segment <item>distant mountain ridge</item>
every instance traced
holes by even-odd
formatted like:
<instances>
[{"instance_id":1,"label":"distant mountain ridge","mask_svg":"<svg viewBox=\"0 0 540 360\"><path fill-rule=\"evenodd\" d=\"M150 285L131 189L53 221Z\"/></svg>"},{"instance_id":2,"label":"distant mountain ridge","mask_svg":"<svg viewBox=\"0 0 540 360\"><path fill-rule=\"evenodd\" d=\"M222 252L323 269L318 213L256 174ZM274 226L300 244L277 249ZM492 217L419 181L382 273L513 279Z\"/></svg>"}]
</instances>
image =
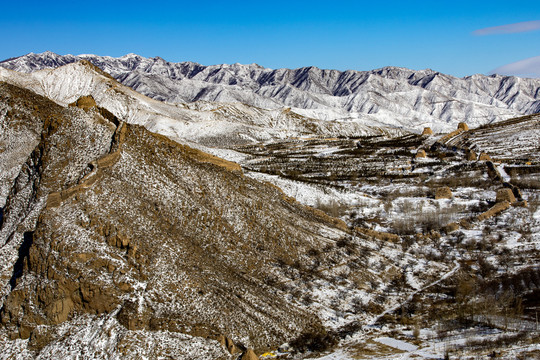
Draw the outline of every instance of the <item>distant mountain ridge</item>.
<instances>
[{"instance_id":1,"label":"distant mountain ridge","mask_svg":"<svg viewBox=\"0 0 540 360\"><path fill-rule=\"evenodd\" d=\"M428 125L436 131L448 131L461 121L465 121L474 126L528 114L540 113L540 80L496 75L475 75L459 78L429 70L416 71L403 68L387 67L370 71L352 71L324 70L314 67L307 67L296 69L268 69L255 64L247 65L236 64L206 66L191 62L171 63L159 57L151 58L130 54L117 58L93 55L58 55L51 52L46 52L39 54L29 54L0 62L0 66L21 72L30 72L47 68L54 68L81 60L87 60L111 75L122 83L141 93L157 100L175 103L187 103L201 100L217 102L238 102L266 109L290 107L302 115L322 120L359 121L367 124L392 126L417 131Z\"/></svg>"}]
</instances>

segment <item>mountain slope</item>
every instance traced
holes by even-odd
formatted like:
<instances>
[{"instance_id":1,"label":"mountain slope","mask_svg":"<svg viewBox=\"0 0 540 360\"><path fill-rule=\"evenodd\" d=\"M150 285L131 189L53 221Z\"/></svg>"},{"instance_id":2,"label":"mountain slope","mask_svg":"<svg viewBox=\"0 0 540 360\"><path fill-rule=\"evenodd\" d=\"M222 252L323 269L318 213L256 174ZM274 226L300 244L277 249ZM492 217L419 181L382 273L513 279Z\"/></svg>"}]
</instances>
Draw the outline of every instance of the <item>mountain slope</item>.
<instances>
[{"instance_id":1,"label":"mountain slope","mask_svg":"<svg viewBox=\"0 0 540 360\"><path fill-rule=\"evenodd\" d=\"M92 55L62 56L47 52L42 54L31 54L1 62L0 66L24 72L29 72L45 68L53 68L83 59L90 61L123 83L141 93L156 99L176 103L192 102L201 100L223 102L239 102L262 108L271 109L290 107L300 114L323 120L350 120L366 122L375 125L383 124L419 131L425 126L430 126L436 131L448 131L464 119L473 127L505 118L540 112L540 81L536 79L524 79L513 77L476 75L460 79L429 70L416 71L392 67L363 72L353 71L322 70L314 67L295 69L268 69L255 65L223 65L205 66L191 62L171 63L159 58L146 58L132 54L117 58Z\"/></svg>"},{"instance_id":2,"label":"mountain slope","mask_svg":"<svg viewBox=\"0 0 540 360\"><path fill-rule=\"evenodd\" d=\"M176 143L165 137L103 115L98 106L65 108L25 90L6 84L0 84L4 97L1 105L7 109L1 119L5 128L19 128L19 121L34 122L32 118L21 119L13 115L27 106L42 128L28 140L39 142L27 157L7 197L0 232L3 295L0 316L3 327L1 339L6 349L16 346L4 337L30 339L28 351L34 356L66 341L85 343L84 332L94 328L94 336L101 337L108 331L116 333L101 345L94 344L96 352L113 351L116 355L123 348L128 358L140 351L140 339L162 338L148 349L152 358L171 352L179 356L198 344L214 358L228 358L216 340L222 335L232 339L240 348L271 349L302 335L323 336L326 331L316 313L303 307L268 279L286 280L289 270L280 263L296 264L304 269L311 261L308 251L334 244L349 234L338 221L307 208L284 196L278 188L244 177L237 165ZM320 258L321 265L330 266L331 251ZM81 355L85 350L81 348L71 353ZM68 325L70 334L62 333ZM18 148L6 150L22 153Z\"/></svg>"},{"instance_id":3,"label":"mountain slope","mask_svg":"<svg viewBox=\"0 0 540 360\"><path fill-rule=\"evenodd\" d=\"M337 136L341 135L354 136L384 134L382 130L354 122L336 122L322 121L299 115L289 109L281 110L266 110L238 103L231 104L202 102L186 104L170 104L151 99L119 83L107 74L87 61L82 61L75 63L71 63L56 69L48 69L26 74L8 70L0 67L0 80L29 89L53 100L62 105L66 105L75 101L82 96L91 95L100 106L105 108L122 120L130 123L143 125L151 131L163 134L181 142L194 142L205 145L218 146L297 136Z\"/></svg>"},{"instance_id":4,"label":"mountain slope","mask_svg":"<svg viewBox=\"0 0 540 360\"><path fill-rule=\"evenodd\" d=\"M473 150L479 153L484 152L497 159L509 159L516 160L521 159L527 161L537 160L540 156L540 114L536 114L523 117L510 119L459 133L442 143L449 147L455 146Z\"/></svg>"}]
</instances>

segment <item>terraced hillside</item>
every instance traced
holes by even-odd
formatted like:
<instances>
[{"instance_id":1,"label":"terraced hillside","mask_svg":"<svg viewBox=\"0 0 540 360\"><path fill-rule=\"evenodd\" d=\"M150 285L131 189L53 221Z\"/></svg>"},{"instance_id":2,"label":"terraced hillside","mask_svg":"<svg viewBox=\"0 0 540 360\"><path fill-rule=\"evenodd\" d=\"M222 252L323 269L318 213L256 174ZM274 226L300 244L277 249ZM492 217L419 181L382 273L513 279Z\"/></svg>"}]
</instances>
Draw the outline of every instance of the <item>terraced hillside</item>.
<instances>
[{"instance_id":1,"label":"terraced hillside","mask_svg":"<svg viewBox=\"0 0 540 360\"><path fill-rule=\"evenodd\" d=\"M468 131L462 132L444 142L446 146L455 146L461 148L467 148L475 151L488 153L491 157L502 160L509 160L510 162L539 160L540 156L540 115L536 114L507 120L487 125Z\"/></svg>"},{"instance_id":2,"label":"terraced hillside","mask_svg":"<svg viewBox=\"0 0 540 360\"><path fill-rule=\"evenodd\" d=\"M540 275L538 250L540 246L540 165L536 150L538 146L538 114L476 129L466 130L465 124L448 137L410 135L397 138L371 137L348 139L296 139L234 148L249 155L242 165L249 176L279 184L287 194L340 218L359 233L370 234L383 242L398 244L402 259L414 258L415 262L401 262L396 280L386 289L387 293L402 293L400 305L389 308L367 328L363 322L352 322L364 330L343 343L347 354L345 359L388 358L405 351L420 356L440 356L443 342L449 357L489 355L494 351L502 358L527 358L534 355L540 340L534 320L539 307ZM416 283L429 268L443 265L454 267L450 275L429 286ZM374 263L374 272L384 271L384 266Z\"/></svg>"}]
</instances>

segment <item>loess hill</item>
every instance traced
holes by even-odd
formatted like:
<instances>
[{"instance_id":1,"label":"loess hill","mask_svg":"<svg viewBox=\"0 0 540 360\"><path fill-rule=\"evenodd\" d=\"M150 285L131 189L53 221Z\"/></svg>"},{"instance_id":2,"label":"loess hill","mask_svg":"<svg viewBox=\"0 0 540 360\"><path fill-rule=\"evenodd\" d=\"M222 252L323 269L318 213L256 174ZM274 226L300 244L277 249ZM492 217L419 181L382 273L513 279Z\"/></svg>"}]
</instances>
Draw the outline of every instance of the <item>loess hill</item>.
<instances>
[{"instance_id":1,"label":"loess hill","mask_svg":"<svg viewBox=\"0 0 540 360\"><path fill-rule=\"evenodd\" d=\"M227 336L240 349L253 348L259 351L273 348L306 334L324 336L325 331L318 316L292 301L286 301L283 291L274 286L275 280L284 277L282 263L307 263L310 249L323 247L347 236L337 221L303 206L286 196L276 187L244 177L239 167L152 133L142 127L121 122L107 111L82 100L74 106L62 107L27 90L3 83L0 88L1 145L13 143L8 139L19 137L18 144L2 148L1 159L12 159L8 171L2 171L3 214L0 244L1 248L3 297L0 317L5 330L4 341L29 338L28 355L44 355L61 342L61 349L83 355L103 351L121 351L129 358L142 349L151 357L179 348L178 356L192 348L211 352L210 358L229 358L217 340ZM93 327L97 329L91 342L78 332ZM72 324L70 332L64 332L67 323Z\"/></svg>"}]
</instances>

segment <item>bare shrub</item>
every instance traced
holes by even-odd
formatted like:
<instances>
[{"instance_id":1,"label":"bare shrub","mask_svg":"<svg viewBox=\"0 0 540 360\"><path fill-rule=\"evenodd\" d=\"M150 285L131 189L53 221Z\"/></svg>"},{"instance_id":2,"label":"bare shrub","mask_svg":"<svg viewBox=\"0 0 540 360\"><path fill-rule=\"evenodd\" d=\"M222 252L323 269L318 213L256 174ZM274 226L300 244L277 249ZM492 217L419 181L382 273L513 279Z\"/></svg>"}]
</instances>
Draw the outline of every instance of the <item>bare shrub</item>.
<instances>
[{"instance_id":1,"label":"bare shrub","mask_svg":"<svg viewBox=\"0 0 540 360\"><path fill-rule=\"evenodd\" d=\"M314 207L324 212L330 216L338 218L344 215L348 209L348 206L337 201L333 199L332 199L328 202L323 202L319 199L318 198Z\"/></svg>"},{"instance_id":2,"label":"bare shrub","mask_svg":"<svg viewBox=\"0 0 540 360\"><path fill-rule=\"evenodd\" d=\"M490 338L472 339L468 339L465 344L461 346L461 349L478 350L484 350L499 349L508 347L511 345L523 340L527 338L527 334L524 332L520 332L515 334L504 334L492 339Z\"/></svg>"},{"instance_id":3,"label":"bare shrub","mask_svg":"<svg viewBox=\"0 0 540 360\"><path fill-rule=\"evenodd\" d=\"M443 227L459 218L466 209L465 205L453 204L448 207L439 207L435 209L425 209L422 202L413 203L413 201L405 200L399 206L400 217L392 219L390 226L397 233L403 235L412 235L418 232L427 233L434 231L440 231Z\"/></svg>"},{"instance_id":4,"label":"bare shrub","mask_svg":"<svg viewBox=\"0 0 540 360\"><path fill-rule=\"evenodd\" d=\"M325 332L308 332L301 335L297 338L289 343L296 353L303 353L307 351L317 352L324 351L334 346L338 343L338 338L335 333Z\"/></svg>"},{"instance_id":5,"label":"bare shrub","mask_svg":"<svg viewBox=\"0 0 540 360\"><path fill-rule=\"evenodd\" d=\"M412 334L415 339L418 339L420 336L420 326L417 324L416 323L413 329L413 333Z\"/></svg>"}]
</instances>

